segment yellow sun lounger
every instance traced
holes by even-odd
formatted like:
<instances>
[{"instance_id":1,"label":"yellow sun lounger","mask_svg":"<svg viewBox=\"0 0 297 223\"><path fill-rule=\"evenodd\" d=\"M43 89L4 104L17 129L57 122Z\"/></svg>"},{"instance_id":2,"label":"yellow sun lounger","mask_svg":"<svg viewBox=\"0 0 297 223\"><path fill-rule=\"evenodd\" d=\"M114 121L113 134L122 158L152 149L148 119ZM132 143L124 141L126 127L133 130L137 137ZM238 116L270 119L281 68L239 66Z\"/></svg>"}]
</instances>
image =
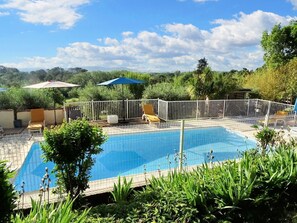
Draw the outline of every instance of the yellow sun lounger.
<instances>
[{"instance_id":1,"label":"yellow sun lounger","mask_svg":"<svg viewBox=\"0 0 297 223\"><path fill-rule=\"evenodd\" d=\"M273 116L269 117L269 119L267 123L268 125L270 124L274 124L274 127L276 127L278 123L282 123L285 127L286 123L286 119L288 114L288 112L284 111L277 111ZM265 120L260 120L259 123L264 124L265 124Z\"/></svg>"},{"instance_id":2,"label":"yellow sun lounger","mask_svg":"<svg viewBox=\"0 0 297 223\"><path fill-rule=\"evenodd\" d=\"M38 109L31 109L31 119L27 128L29 133L36 131L40 132L41 133L43 128L45 127L45 124L44 109L42 108Z\"/></svg>"},{"instance_id":3,"label":"yellow sun lounger","mask_svg":"<svg viewBox=\"0 0 297 223\"><path fill-rule=\"evenodd\" d=\"M154 109L152 104L144 104L142 107L143 111L143 115L142 118L147 121L151 124L152 123L160 123L160 120L156 114L155 115Z\"/></svg>"}]
</instances>

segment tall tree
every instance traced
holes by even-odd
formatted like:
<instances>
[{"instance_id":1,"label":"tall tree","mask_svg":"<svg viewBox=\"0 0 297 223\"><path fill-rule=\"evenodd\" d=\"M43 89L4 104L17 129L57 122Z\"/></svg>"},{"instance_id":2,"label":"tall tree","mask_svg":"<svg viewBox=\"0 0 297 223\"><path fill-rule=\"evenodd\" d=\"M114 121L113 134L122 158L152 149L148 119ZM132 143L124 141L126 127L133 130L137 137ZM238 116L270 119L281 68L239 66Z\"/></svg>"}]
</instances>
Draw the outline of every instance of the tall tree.
<instances>
[{"instance_id":1,"label":"tall tree","mask_svg":"<svg viewBox=\"0 0 297 223\"><path fill-rule=\"evenodd\" d=\"M196 74L202 74L207 66L208 66L208 63L206 59L204 58L202 58L198 60L197 68L196 70Z\"/></svg>"},{"instance_id":2,"label":"tall tree","mask_svg":"<svg viewBox=\"0 0 297 223\"><path fill-rule=\"evenodd\" d=\"M207 59L203 58L199 60L198 61L197 68L194 72L193 74L193 78L189 81L190 86L189 84L188 91L191 98L192 99L205 99L205 97L210 95L212 93L213 89L213 72L209 66L208 68L208 64Z\"/></svg>"},{"instance_id":3,"label":"tall tree","mask_svg":"<svg viewBox=\"0 0 297 223\"><path fill-rule=\"evenodd\" d=\"M266 30L262 36L261 45L265 52L264 57L265 62L267 67L271 67L274 68L284 64L291 60L293 58L297 56L297 21L292 21L289 25L281 27L280 24L274 26L270 34Z\"/></svg>"}]
</instances>

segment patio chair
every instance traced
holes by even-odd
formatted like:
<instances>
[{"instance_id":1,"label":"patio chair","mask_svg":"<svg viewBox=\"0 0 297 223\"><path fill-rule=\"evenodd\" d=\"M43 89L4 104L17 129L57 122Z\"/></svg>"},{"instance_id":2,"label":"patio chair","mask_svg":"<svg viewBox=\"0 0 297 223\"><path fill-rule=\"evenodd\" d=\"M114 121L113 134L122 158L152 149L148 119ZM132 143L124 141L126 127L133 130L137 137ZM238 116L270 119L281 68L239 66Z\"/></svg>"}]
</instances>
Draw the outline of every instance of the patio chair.
<instances>
[{"instance_id":1,"label":"patio chair","mask_svg":"<svg viewBox=\"0 0 297 223\"><path fill-rule=\"evenodd\" d=\"M160 123L160 121L159 117L155 114L154 109L152 104L145 104L142 106L143 112L142 119L147 121L151 124L152 123Z\"/></svg>"},{"instance_id":2,"label":"patio chair","mask_svg":"<svg viewBox=\"0 0 297 223\"><path fill-rule=\"evenodd\" d=\"M29 133L36 132L36 131L42 133L42 130L45 126L45 122L44 109L42 108L38 108L40 109L31 109L31 120L30 120L27 128Z\"/></svg>"},{"instance_id":3,"label":"patio chair","mask_svg":"<svg viewBox=\"0 0 297 223\"><path fill-rule=\"evenodd\" d=\"M286 119L288 115L288 112L286 111L277 111L274 115L270 117L267 123L267 125L272 124L274 124L274 127L276 127L278 123L282 123L285 127L286 123ZM266 119L264 120L260 120L259 123L261 124L265 124L266 120Z\"/></svg>"}]
</instances>

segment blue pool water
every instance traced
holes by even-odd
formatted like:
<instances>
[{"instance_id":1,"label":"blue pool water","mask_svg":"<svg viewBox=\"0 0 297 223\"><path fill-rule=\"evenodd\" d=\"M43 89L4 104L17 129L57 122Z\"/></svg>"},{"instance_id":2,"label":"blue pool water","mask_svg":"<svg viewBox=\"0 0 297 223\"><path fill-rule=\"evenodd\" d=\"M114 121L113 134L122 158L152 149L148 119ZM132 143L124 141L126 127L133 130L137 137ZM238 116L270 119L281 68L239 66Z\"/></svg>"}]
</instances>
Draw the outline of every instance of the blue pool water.
<instances>
[{"instance_id":1,"label":"blue pool water","mask_svg":"<svg viewBox=\"0 0 297 223\"><path fill-rule=\"evenodd\" d=\"M120 175L124 176L132 174L137 174L162 169L169 169L177 166L176 154L179 149L179 140L180 134L177 129L176 131L168 131L119 135L109 136L108 140L102 145L103 151L94 157L96 161L91 171L91 181L115 177ZM242 151L255 147L255 142L239 135L231 132L221 127L213 127L215 128L195 129L185 130L184 143L185 165L196 165L209 161L208 156L210 150L213 150L214 161L219 161L229 159L238 158ZM24 180L26 192L38 190L46 167L51 171L55 165L52 162L44 163L42 159L42 153L39 143L34 143L31 148L23 164L14 181L16 189L20 189L20 185ZM51 173L52 186L55 186L55 177Z\"/></svg>"}]
</instances>

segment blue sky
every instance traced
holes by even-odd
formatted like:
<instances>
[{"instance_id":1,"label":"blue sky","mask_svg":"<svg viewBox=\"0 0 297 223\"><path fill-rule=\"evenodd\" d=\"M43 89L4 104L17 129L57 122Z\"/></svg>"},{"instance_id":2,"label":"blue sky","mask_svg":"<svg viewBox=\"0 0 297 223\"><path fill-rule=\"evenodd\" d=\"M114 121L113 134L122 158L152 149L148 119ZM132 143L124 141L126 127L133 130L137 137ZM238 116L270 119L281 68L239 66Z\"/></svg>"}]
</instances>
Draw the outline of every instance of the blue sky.
<instances>
[{"instance_id":1,"label":"blue sky","mask_svg":"<svg viewBox=\"0 0 297 223\"><path fill-rule=\"evenodd\" d=\"M1 29L0 42L0 65L15 67L21 70L49 69L58 66L66 69L72 67L82 67L91 70L104 70L127 69L135 71L152 72L177 71L191 71L195 68L199 59L205 57L208 61L213 70L254 69L263 65L263 52L260 45L261 37L264 30L270 30L277 22L285 26L292 20L297 19L297 0L5 0L0 2L0 25Z\"/></svg>"}]
</instances>

